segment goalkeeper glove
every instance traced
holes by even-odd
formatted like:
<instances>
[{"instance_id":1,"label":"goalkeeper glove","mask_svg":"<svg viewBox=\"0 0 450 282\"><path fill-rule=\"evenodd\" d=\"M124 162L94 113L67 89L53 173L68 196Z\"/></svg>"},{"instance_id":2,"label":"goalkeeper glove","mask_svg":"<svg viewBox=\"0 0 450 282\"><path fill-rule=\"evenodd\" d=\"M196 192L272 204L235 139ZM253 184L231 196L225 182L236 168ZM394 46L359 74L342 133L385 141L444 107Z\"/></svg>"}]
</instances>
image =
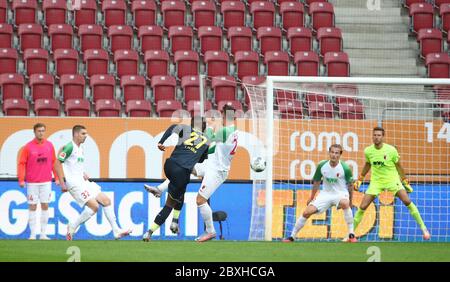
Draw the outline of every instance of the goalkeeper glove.
<instances>
[{"instance_id":1,"label":"goalkeeper glove","mask_svg":"<svg viewBox=\"0 0 450 282\"><path fill-rule=\"evenodd\" d=\"M413 189L410 184L408 179L407 178L403 178L405 179L402 179L402 184L404 187L407 193L409 193L413 192Z\"/></svg>"},{"instance_id":2,"label":"goalkeeper glove","mask_svg":"<svg viewBox=\"0 0 450 282\"><path fill-rule=\"evenodd\" d=\"M353 187L355 191L358 191L364 179L364 176L360 175L358 179L354 182Z\"/></svg>"}]
</instances>

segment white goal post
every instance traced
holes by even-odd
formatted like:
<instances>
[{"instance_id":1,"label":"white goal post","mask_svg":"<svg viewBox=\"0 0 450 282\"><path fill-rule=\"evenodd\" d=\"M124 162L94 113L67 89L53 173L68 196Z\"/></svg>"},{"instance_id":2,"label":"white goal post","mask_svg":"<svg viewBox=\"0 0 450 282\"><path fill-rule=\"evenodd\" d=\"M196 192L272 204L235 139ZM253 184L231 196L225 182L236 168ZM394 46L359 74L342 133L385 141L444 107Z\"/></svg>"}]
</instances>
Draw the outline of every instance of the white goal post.
<instances>
[{"instance_id":1,"label":"white goal post","mask_svg":"<svg viewBox=\"0 0 450 282\"><path fill-rule=\"evenodd\" d=\"M275 236L272 227L274 223L274 180L278 181L281 175L274 176L274 159L276 142L283 142L275 139L277 134L281 135L280 128L274 128L277 120L290 119L290 115L294 115L295 109L280 114L279 102L277 93L284 92L294 93L295 99L299 100L301 106L308 102L303 94L305 85L325 85L327 90L323 93L318 93L327 96L332 102L337 97L350 97L360 100L362 105L370 114L366 114L365 120L376 120L376 124L380 124L385 120L426 120L428 116L421 111L430 113L429 120L442 120L440 106L444 105L448 107L450 101L429 100L430 95L434 95L433 87L438 85L450 87L450 79L402 78L367 77L312 77L290 76L268 76L264 85L243 85L250 98L249 108L252 110L253 118L261 118L265 112L264 122L266 126L265 139L267 165L264 178L265 202L264 212L257 215L254 207L252 211L252 224L249 239L271 241L276 238L280 238L279 234ZM445 160L436 164L438 170L445 173L435 180L433 175L424 176L420 173L417 178L436 184L439 190L447 196L450 188L448 182L448 164ZM416 232L408 222L408 227L394 227L400 230L399 234L394 234L391 238L404 238L409 241L416 241ZM333 85L347 85L360 87L359 96L352 96L344 92L336 93L330 90ZM287 213L283 213L281 221L283 225L281 229L283 237L295 221L295 214L299 212L294 211L292 216ZM438 241L450 239L450 233L446 224L446 230L438 236ZM335 113L332 119L335 130L341 126L339 114ZM318 121L310 116L305 118L305 108L301 114L305 121ZM438 150L450 153L444 142ZM293 183L297 184L299 180L280 179L286 181L286 185ZM401 141L406 135L397 135L395 141ZM359 163L365 155L359 148ZM293 168L285 167L278 167L277 170L288 170ZM377 240L379 238L367 235L368 240ZM399 122L394 126L405 126L409 124L405 121L404 125ZM415 149L411 147L407 154L411 154ZM386 117L387 112L391 112L392 118ZM278 163L289 163L284 160L277 160ZM423 144L417 141L415 146L419 147ZM278 119L277 115L285 115L282 119ZM358 127L359 121L355 121L354 126ZM321 119L322 123L327 123L327 119ZM288 203L283 208L291 208ZM387 132L388 135L393 136L393 132ZM385 211L376 210L377 214ZM450 132L441 132L446 134L450 136ZM351 129L353 125L345 125ZM401 207L393 207L393 209L401 209ZM378 96L379 92L386 95ZM409 123L410 126L414 127L414 123ZM429 150L436 152L434 147ZM327 156L325 151L321 156ZM379 230L385 227L375 227ZM349 117L346 122L353 120ZM423 170L425 175L430 173ZM366 183L370 180L366 176ZM275 213L278 217L279 209ZM377 89L375 92L368 89ZM263 221L265 226L260 226ZM328 234L332 231L328 228ZM258 181L257 185L262 186ZM347 158L344 154L343 159ZM437 153L435 157L439 157ZM415 157L423 157L419 155Z\"/></svg>"}]
</instances>

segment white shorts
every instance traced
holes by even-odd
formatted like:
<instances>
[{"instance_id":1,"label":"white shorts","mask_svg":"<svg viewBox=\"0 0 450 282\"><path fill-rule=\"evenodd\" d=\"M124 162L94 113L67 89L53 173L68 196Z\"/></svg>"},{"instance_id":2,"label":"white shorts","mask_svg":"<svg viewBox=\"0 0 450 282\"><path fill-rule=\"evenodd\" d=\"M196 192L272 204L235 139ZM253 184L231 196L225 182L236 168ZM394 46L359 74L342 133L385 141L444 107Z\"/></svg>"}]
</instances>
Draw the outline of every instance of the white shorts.
<instances>
[{"instance_id":1,"label":"white shorts","mask_svg":"<svg viewBox=\"0 0 450 282\"><path fill-rule=\"evenodd\" d=\"M207 160L205 160L201 163L197 163L194 167L194 168L196 172L196 176L203 177L205 176L207 165Z\"/></svg>"},{"instance_id":2,"label":"white shorts","mask_svg":"<svg viewBox=\"0 0 450 282\"><path fill-rule=\"evenodd\" d=\"M320 192L317 198L309 204L315 206L318 210L319 214L324 212L325 211L329 208L333 206L339 207L339 202L344 199L349 199L349 194L347 193L336 193Z\"/></svg>"},{"instance_id":3,"label":"white shorts","mask_svg":"<svg viewBox=\"0 0 450 282\"><path fill-rule=\"evenodd\" d=\"M223 182L227 179L228 175L228 171L222 171L214 170L208 169L210 170L206 170L206 172L198 192L199 195L208 200L211 196Z\"/></svg>"},{"instance_id":4,"label":"white shorts","mask_svg":"<svg viewBox=\"0 0 450 282\"><path fill-rule=\"evenodd\" d=\"M43 183L27 183L27 194L28 204L37 204L38 202L43 203L49 203L51 200L51 182L47 182Z\"/></svg>"},{"instance_id":5,"label":"white shorts","mask_svg":"<svg viewBox=\"0 0 450 282\"><path fill-rule=\"evenodd\" d=\"M95 199L100 192L101 192L101 188L97 183L90 181L84 181L81 186L74 186L69 189L69 192L79 205L81 207L82 207L91 199Z\"/></svg>"}]
</instances>

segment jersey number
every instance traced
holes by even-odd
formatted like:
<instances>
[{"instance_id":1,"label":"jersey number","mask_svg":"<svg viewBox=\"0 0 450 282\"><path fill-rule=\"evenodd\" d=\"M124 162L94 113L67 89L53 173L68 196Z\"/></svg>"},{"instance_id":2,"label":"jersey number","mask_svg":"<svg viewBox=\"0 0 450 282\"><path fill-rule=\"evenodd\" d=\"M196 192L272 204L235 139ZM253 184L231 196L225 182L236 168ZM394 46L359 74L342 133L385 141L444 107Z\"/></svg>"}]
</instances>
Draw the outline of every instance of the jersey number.
<instances>
[{"instance_id":1,"label":"jersey number","mask_svg":"<svg viewBox=\"0 0 450 282\"><path fill-rule=\"evenodd\" d=\"M237 145L237 138L234 138L233 142L234 146L231 152L230 151L230 155L234 155L236 153Z\"/></svg>"},{"instance_id":2,"label":"jersey number","mask_svg":"<svg viewBox=\"0 0 450 282\"><path fill-rule=\"evenodd\" d=\"M84 200L86 200L90 195L88 191L87 190L81 193L81 194Z\"/></svg>"},{"instance_id":3,"label":"jersey number","mask_svg":"<svg viewBox=\"0 0 450 282\"><path fill-rule=\"evenodd\" d=\"M185 141L184 142L185 145L190 146L194 146L194 142L198 140L200 137L202 140L202 141L194 147L197 149L201 148L207 141L207 138L203 136L198 135L196 132L191 132L191 138L190 138Z\"/></svg>"}]
</instances>

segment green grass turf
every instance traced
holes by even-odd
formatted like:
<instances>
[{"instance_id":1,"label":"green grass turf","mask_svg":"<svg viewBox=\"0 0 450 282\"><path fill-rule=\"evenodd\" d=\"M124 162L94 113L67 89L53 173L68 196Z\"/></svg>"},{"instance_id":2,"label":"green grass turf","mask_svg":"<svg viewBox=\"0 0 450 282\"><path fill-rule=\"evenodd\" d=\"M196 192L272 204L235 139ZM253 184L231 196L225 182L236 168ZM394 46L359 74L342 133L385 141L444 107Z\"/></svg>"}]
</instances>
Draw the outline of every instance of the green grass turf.
<instances>
[{"instance_id":1,"label":"green grass turf","mask_svg":"<svg viewBox=\"0 0 450 282\"><path fill-rule=\"evenodd\" d=\"M376 246L380 248L382 261L450 261L450 243L398 243L382 242L360 243L355 244L335 242L298 242L292 243L270 242L214 241L203 243L188 241L154 241L147 243L140 241L36 241L20 240L0 240L0 261L41 261L64 262L71 256L65 253L70 246L76 246L80 248L81 254L81 261L136 261L179 262L286 262L309 261L319 262L350 261L367 261L370 256L366 253L369 247Z\"/></svg>"}]
</instances>

